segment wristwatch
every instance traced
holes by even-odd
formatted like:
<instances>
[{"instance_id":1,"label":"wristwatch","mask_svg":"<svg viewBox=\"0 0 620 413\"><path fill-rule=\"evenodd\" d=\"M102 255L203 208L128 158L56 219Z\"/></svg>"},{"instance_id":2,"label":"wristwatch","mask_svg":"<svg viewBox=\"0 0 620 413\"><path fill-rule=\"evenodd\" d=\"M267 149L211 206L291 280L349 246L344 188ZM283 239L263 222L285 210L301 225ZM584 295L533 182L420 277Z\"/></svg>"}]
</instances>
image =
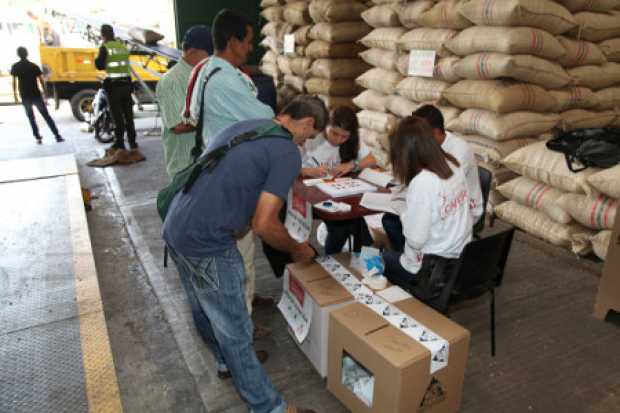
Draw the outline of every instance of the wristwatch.
<instances>
[{"instance_id":1,"label":"wristwatch","mask_svg":"<svg viewBox=\"0 0 620 413\"><path fill-rule=\"evenodd\" d=\"M352 161L354 162L354 166L352 170L352 173L356 173L360 172L361 168L360 169L360 164L359 160L355 159L357 160Z\"/></svg>"}]
</instances>

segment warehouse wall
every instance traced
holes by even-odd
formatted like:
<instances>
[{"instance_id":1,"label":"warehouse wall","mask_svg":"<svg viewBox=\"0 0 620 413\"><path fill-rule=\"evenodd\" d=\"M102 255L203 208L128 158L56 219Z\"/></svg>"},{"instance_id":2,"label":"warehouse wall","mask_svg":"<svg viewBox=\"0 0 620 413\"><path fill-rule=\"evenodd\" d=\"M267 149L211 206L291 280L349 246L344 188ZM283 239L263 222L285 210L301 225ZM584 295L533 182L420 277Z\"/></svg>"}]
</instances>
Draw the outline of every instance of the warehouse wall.
<instances>
[{"instance_id":1,"label":"warehouse wall","mask_svg":"<svg viewBox=\"0 0 620 413\"><path fill-rule=\"evenodd\" d=\"M190 26L197 24L205 24L210 26L215 15L223 8L229 8L240 12L247 16L254 24L255 31L254 52L250 59L250 64L256 64L262 55L262 50L258 49L259 17L259 0L211 0L198 2L194 0L174 0L175 19L177 42L180 48L183 34Z\"/></svg>"}]
</instances>

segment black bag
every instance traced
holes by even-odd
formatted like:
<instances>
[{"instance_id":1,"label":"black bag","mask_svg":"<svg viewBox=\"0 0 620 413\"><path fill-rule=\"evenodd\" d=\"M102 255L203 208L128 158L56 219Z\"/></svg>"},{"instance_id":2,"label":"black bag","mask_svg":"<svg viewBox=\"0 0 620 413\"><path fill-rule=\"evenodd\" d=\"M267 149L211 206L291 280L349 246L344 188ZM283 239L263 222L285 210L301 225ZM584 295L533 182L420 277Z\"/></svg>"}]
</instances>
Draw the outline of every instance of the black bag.
<instances>
[{"instance_id":1,"label":"black bag","mask_svg":"<svg viewBox=\"0 0 620 413\"><path fill-rule=\"evenodd\" d=\"M614 166L620 162L620 129L608 128L603 128L599 129L579 129L573 131L556 133L553 139L549 140L546 145L548 149L560 152L565 155L567 166L572 172L579 172L589 167L604 168L609 168Z\"/></svg>"}]
</instances>

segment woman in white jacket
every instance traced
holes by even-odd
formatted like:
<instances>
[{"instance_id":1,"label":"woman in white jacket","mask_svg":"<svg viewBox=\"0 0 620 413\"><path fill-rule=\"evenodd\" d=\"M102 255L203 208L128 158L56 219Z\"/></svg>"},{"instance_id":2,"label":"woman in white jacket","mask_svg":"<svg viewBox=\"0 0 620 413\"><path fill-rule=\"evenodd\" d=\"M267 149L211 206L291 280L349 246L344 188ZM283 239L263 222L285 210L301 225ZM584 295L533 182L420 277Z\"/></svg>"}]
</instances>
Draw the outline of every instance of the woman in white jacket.
<instances>
[{"instance_id":1,"label":"woman in white jacket","mask_svg":"<svg viewBox=\"0 0 620 413\"><path fill-rule=\"evenodd\" d=\"M444 151L434 138L430 126L424 119L417 117L408 117L402 121L390 140L390 159L395 177L408 187L406 199L407 204L405 212L401 216L403 231L406 240L403 253L388 251L384 253L387 278L392 282L416 294L421 299L429 298L433 295L432 286L427 285L437 257L458 258L465 246L472 238L473 217L469 207L469 195L465 176L457 160L451 155Z\"/></svg>"}]
</instances>

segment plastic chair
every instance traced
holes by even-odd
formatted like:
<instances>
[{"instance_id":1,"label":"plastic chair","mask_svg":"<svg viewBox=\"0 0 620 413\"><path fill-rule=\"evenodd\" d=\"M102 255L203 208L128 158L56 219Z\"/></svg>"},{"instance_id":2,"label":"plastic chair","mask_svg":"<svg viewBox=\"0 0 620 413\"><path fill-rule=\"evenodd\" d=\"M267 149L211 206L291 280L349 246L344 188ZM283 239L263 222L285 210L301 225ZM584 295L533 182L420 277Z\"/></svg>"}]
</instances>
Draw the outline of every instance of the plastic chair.
<instances>
[{"instance_id":1,"label":"plastic chair","mask_svg":"<svg viewBox=\"0 0 620 413\"><path fill-rule=\"evenodd\" d=\"M473 241L467 245L462 254L458 277L458 286L459 294L455 299L462 300L478 297L486 292L490 294L490 318L491 340L491 353L494 358L496 349L495 332L495 289L502 284L505 266L510 250L515 231L515 227L496 234Z\"/></svg>"},{"instance_id":2,"label":"plastic chair","mask_svg":"<svg viewBox=\"0 0 620 413\"><path fill-rule=\"evenodd\" d=\"M491 172L485 168L478 166L478 171L480 184L483 200L483 211L482 215L478 221L474 226L473 230L475 239L479 238L479 235L485 227L485 223L486 211L493 177Z\"/></svg>"}]
</instances>

